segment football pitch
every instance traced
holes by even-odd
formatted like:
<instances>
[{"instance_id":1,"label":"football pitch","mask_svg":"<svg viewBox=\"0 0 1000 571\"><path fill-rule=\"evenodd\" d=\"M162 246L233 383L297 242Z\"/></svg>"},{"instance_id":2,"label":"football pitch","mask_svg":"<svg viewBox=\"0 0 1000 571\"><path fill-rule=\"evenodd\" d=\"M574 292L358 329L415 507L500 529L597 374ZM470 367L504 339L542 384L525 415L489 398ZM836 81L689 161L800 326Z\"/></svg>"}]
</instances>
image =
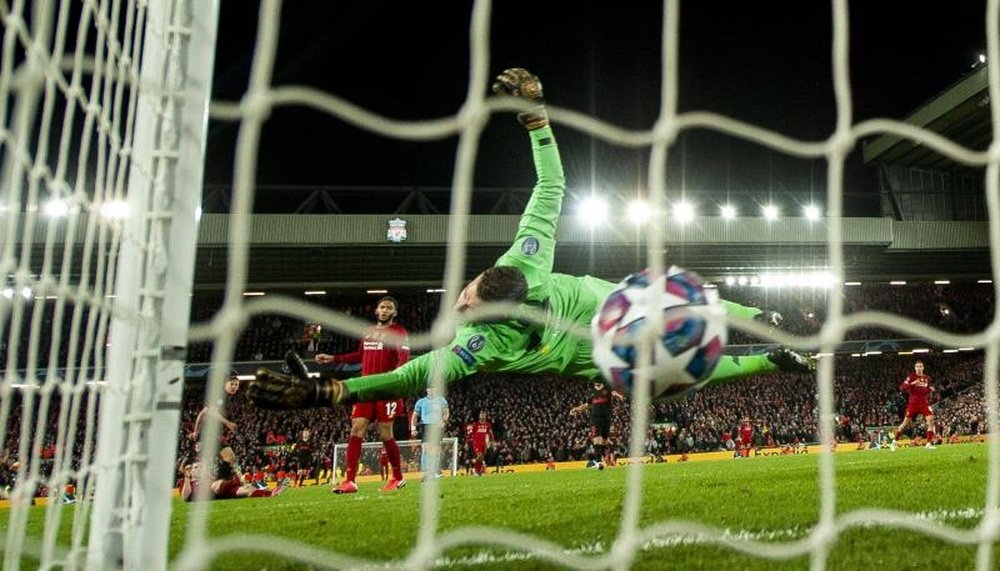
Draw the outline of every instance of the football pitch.
<instances>
[{"instance_id":1,"label":"football pitch","mask_svg":"<svg viewBox=\"0 0 1000 571\"><path fill-rule=\"evenodd\" d=\"M820 513L818 454L714 461L645 465L640 525L644 533L632 569L804 569L810 566L809 554L774 560L746 554L756 543L790 545L808 539ZM571 470L439 479L440 516L437 534L453 539L452 531L467 526L495 528L481 534L482 543L451 546L434 558L439 569L529 569L562 567L547 555L531 551L532 543L498 532L502 528L547 542L571 558L594 559L614 548L625 498L627 470L621 467L607 470ZM360 493L337 497L324 486L291 489L279 497L211 502L209 520L210 550L234 550L198 556L214 558L209 569L301 569L355 566L363 560L377 563L372 568L397 569L416 544L420 518L421 482L411 482L405 489L386 494L378 492L379 483L362 484ZM988 452L985 444L960 444L927 451L923 447L835 454L837 515L864 508L909 511L908 521L967 530L977 527L984 512ZM858 522L838 534L827 561L827 569L974 569L978 546L955 544L915 530ZM188 516L196 505L175 502L170 551L174 567L188 567L176 559L187 532ZM655 524L674 519L706 526L681 532L650 534ZM30 516L28 544L40 540L44 508L36 507ZM69 534L68 514L63 514L64 532ZM506 545L488 545L490 539L501 539ZM34 562L26 558L22 568L34 568ZM318 549L338 554L319 555Z\"/></svg>"}]
</instances>

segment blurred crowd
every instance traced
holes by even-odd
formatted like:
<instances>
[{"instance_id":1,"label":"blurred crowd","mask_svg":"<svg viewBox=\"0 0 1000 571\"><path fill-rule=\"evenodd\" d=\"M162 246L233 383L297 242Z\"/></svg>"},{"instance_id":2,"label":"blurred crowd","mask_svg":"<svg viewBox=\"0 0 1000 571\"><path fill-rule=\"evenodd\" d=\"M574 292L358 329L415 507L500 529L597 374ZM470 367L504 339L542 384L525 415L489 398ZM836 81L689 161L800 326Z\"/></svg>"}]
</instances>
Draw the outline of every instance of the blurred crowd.
<instances>
[{"instance_id":1,"label":"blurred crowd","mask_svg":"<svg viewBox=\"0 0 1000 571\"><path fill-rule=\"evenodd\" d=\"M983 330L993 319L993 290L990 284L962 283L943 285L926 283L891 286L885 283L846 287L835 295L843 295L845 313L873 310L895 313L952 333L968 333ZM309 329L303 321L280 315L260 315L253 317L239 340L234 361L255 361L280 359L288 347L332 353L354 350L357 340L326 329L305 334ZM780 325L782 330L799 335L816 334L824 322L830 289L779 289L722 286L718 292L723 298L742 304L780 313L783 319ZM428 332L439 311L441 294L436 293L398 294L400 314L396 320L413 332ZM363 320L371 320L379 295L363 296L323 296L309 301ZM865 327L847 331L846 340L902 338L899 332L879 328ZM206 321L219 306L216 300L199 300L193 321ZM202 343L189 346L189 358L194 362L209 360L211 345ZM761 341L734 328L731 332L730 344L748 344Z\"/></svg>"},{"instance_id":2,"label":"blurred crowd","mask_svg":"<svg viewBox=\"0 0 1000 571\"><path fill-rule=\"evenodd\" d=\"M680 401L653 404L643 452L656 459L667 454L729 449L744 419L753 426L755 447L788 446L818 442L817 383L811 375L772 373L708 388ZM512 374L478 374L452 384L447 394L451 415L445 434L462 440L465 426L485 411L494 428L495 442L488 455L488 464L499 469L507 465L587 459L591 453L588 415L570 415L570 408L587 401L589 385L579 381L550 376L527 376ZM305 469L311 477L331 476L333 444L346 442L349 431L349 410L344 407L283 412L258 410L239 392L228 407L228 418L237 425L234 431L223 431L222 444L233 448L244 470L273 480ZM901 421L907 398L898 388L914 362L913 356L876 356L864 358L836 357L834 380L836 434L839 441L866 442L873 430L890 430ZM977 435L986 430L981 353L923 355L936 390L932 399L940 435ZM75 422L61 414L60 400L54 397L45 419L40 419L36 398L27 435L43 434L41 441L23 443L40 449L39 476L46 477L54 464L76 471L85 452L93 453L93 432L81 421L70 438L57 439ZM187 388L180 427L177 434L179 466L199 456L199 442L189 437L198 413L204 405L204 385L192 382ZM22 397L11 412L0 471L0 488L11 483L20 453L19 429L25 404ZM631 410L629 401L614 403L611 442L616 456L627 456L630 434ZM301 466L297 448L304 430L308 430L314 454L309 466ZM59 456L64 441L73 441L68 463ZM77 418L88 418L85 400ZM923 427L918 423L911 434L923 435ZM413 398L407 400L407 414L412 410ZM378 439L373 430L368 439Z\"/></svg>"},{"instance_id":3,"label":"blurred crowd","mask_svg":"<svg viewBox=\"0 0 1000 571\"><path fill-rule=\"evenodd\" d=\"M644 440L647 453L656 458L669 453L727 449L745 418L753 425L756 446L777 446L813 442L818 439L817 386L813 376L773 373L712 387L678 402L655 404ZM488 453L488 462L496 467L513 464L585 459L591 454L588 416L568 414L571 408L588 400L587 383L550 376L479 374L452 384L447 395L452 415L446 434L461 438L465 427L484 410L494 426L495 444ZM20 467L20 457L39 457L28 472L41 481L57 465L71 475L94 450L98 386L88 385L71 389L61 385L40 390L11 391L0 458L0 491L10 484ZM225 443L233 447L245 470L274 474L301 469L295 445L308 428L316 454L311 473L329 472L334 443L345 442L349 428L348 411L340 408L278 413L256 409L238 395L230 411L239 429L225 436ZM911 369L915 356L842 356L836 357L833 385L837 437L849 441L864 441L872 431L898 425L905 408L905 396L897 386ZM984 283L853 286L843 288L844 311L879 310L900 314L947 331L963 333L983 330L993 319L992 287ZM937 390L933 399L940 434L976 434L985 431L982 352L936 353L922 355ZM253 315L238 341L235 361L279 360L292 347L309 356L316 352L337 353L356 350L357 340L283 314ZM781 328L796 334L816 333L823 322L828 290L721 287L720 294L727 299L778 311L784 316ZM440 293L399 295L399 322L413 332L428 331L439 309ZM187 437L205 400L203 380L192 380L187 385L178 438L178 458L191 459L199 455L196 442ZM378 295L319 297L323 306L371 322ZM630 435L630 405L626 402L615 404L611 442L618 455L626 454ZM206 322L217 310L221 300L199 293L192 306L192 322ZM867 328L849 331L848 338L887 339L902 337L898 332ZM189 363L209 361L211 346L204 342L189 345ZM752 343L756 339L734 330L731 344ZM22 342L17 354L24 354L30 342ZM6 346L0 346L0 359L9 356ZM22 432L33 438L21 441Z\"/></svg>"},{"instance_id":4,"label":"blurred crowd","mask_svg":"<svg viewBox=\"0 0 1000 571\"><path fill-rule=\"evenodd\" d=\"M783 316L782 330L799 335L817 333L824 322L829 295L842 295L845 313L869 310L892 312L952 333L969 333L983 330L993 319L993 285L966 282L943 285L920 283L903 285L871 284L844 287L841 291L821 289L779 289L720 286L719 293L725 299L779 313ZM353 350L358 342L352 337L284 314L256 314L249 319L238 340L234 360L244 362L280 359L288 348L335 353ZM37 367L44 368L53 352L58 354L57 362L65 363L70 354L70 339L77 339L74 354L79 363L82 356L100 349L100 345L86 346L88 321L93 317L95 335L107 335L107 316L81 306L78 335L72 336L72 310L68 310L62 320L62 336L52 336L54 307L50 302L40 311L38 337L32 342L30 335L30 318L21 323L22 335L6 334L0 338L0 367L6 367L11 339L18 339L16 370L28 366L28 349L33 343L44 348L36 358ZM393 293L399 301L398 322L412 332L428 332L439 311L441 293ZM305 298L308 302L365 321L372 320L375 306L381 294L357 295L331 294ZM199 293L192 299L191 323L207 323L221 307L221 293ZM847 331L846 339L888 339L904 337L899 332L864 326ZM193 363L210 361L212 344L198 341L188 346L188 360ZM734 328L730 335L730 344L748 344L760 341ZM58 340L58 347L46 345L54 339Z\"/></svg>"}]
</instances>

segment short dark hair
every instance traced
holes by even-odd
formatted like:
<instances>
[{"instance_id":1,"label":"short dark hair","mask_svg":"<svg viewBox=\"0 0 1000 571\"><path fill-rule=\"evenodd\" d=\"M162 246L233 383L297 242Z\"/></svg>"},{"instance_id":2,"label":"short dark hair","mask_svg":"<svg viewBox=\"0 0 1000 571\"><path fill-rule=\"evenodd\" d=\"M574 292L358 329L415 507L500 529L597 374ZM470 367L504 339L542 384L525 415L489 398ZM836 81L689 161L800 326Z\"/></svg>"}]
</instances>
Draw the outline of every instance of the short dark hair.
<instances>
[{"instance_id":1,"label":"short dark hair","mask_svg":"<svg viewBox=\"0 0 1000 571\"><path fill-rule=\"evenodd\" d=\"M399 305L398 301L393 297L391 296L383 296L377 301L376 306L380 304L384 301L388 301L393 303L394 306L398 311Z\"/></svg>"},{"instance_id":2,"label":"short dark hair","mask_svg":"<svg viewBox=\"0 0 1000 571\"><path fill-rule=\"evenodd\" d=\"M526 300L528 291L527 281L522 271L512 266L495 266L486 270L481 274L477 292L480 299L485 302L498 301L522 302Z\"/></svg>"}]
</instances>

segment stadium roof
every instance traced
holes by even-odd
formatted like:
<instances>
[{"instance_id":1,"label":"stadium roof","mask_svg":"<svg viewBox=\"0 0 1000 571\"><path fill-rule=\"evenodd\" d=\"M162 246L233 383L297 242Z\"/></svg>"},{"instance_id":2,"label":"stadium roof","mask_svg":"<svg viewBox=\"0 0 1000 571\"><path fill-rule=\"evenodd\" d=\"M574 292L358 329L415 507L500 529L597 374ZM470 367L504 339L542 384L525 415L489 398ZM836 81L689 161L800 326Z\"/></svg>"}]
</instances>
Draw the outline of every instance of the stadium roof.
<instances>
[{"instance_id":1,"label":"stadium roof","mask_svg":"<svg viewBox=\"0 0 1000 571\"><path fill-rule=\"evenodd\" d=\"M398 244L386 240L388 215L301 215L291 218L279 215L255 215L250 260L249 287L312 286L335 287L417 286L440 287L447 245L447 215L403 215L408 223L408 240ZM883 218L847 218L843 225L844 280L886 281L891 280L978 279L991 278L988 225L984 222L927 221L907 222ZM698 271L709 280L779 271L791 272L828 269L827 223L792 219L773 222L752 218L730 221L704 217L683 228L668 224L664 260ZM590 232L568 216L561 221L555 271L578 275L589 274L615 281L645 265L647 254L641 231L624 220L611 221L607 227ZM906 116L905 122L933 131L966 148L982 151L993 141L987 68L983 64ZM885 134L864 143L862 156L866 165L886 164L936 171L982 170L958 163L914 141ZM516 215L470 215L465 275L467 280L491 264L505 251L516 230ZM215 287L224 283L228 216L206 215L201 234L196 280L200 287Z\"/></svg>"},{"instance_id":2,"label":"stadium roof","mask_svg":"<svg viewBox=\"0 0 1000 571\"><path fill-rule=\"evenodd\" d=\"M978 151L987 149L992 140L993 134L990 113L990 99L988 89L988 66L982 65L911 113L904 119L906 123L933 131L962 146ZM939 171L962 170L977 168L958 163L917 142L892 135L883 135L863 144L863 159L866 164L892 164L907 167Z\"/></svg>"},{"instance_id":3,"label":"stadium roof","mask_svg":"<svg viewBox=\"0 0 1000 571\"><path fill-rule=\"evenodd\" d=\"M388 240L390 215L325 215L289 214L285 215L253 215L250 226L248 288L280 288L441 287L448 245L450 215L413 215L400 218L406 223L406 239L399 243ZM844 279L874 281L936 279L982 279L991 277L989 257L989 228L986 222L898 221L887 218L845 218L842 225ZM814 272L828 269L830 258L827 243L829 226L826 220L746 218L728 221L720 218L697 218L686 225L668 224L664 230L666 245L662 260L697 271L710 280L775 272ZM614 220L593 230L574 217L560 219L554 270L574 275L588 274L614 281L646 266L648 246L643 242L645 231L625 220ZM466 280L491 265L510 245L520 217L512 215L478 215L469 217L465 274ZM195 277L196 289L217 289L225 283L229 262L230 215L206 214L201 219ZM75 238L72 272L81 272L84 233L82 227ZM45 258L38 235L32 260L37 264ZM38 226L36 235L46 231Z\"/></svg>"},{"instance_id":4,"label":"stadium roof","mask_svg":"<svg viewBox=\"0 0 1000 571\"><path fill-rule=\"evenodd\" d=\"M252 229L248 287L366 287L387 286L440 287L445 263L449 217L445 215L406 215L407 239L400 244L387 240L389 215L256 215ZM988 224L981 222L902 222L884 218L848 218L843 224L845 279L874 280L909 279L980 279L990 277ZM797 272L828 268L827 222L788 219L771 222L757 218L728 221L705 217L684 227L672 226L666 230L667 247L663 260L692 269L712 280L777 271ZM645 266L646 252L641 230L622 220L592 231L569 216L560 221L555 271L576 275L589 274L614 281ZM466 279L492 264L509 246L517 226L518 216L471 216L465 270ZM209 288L223 285L227 266L228 215L206 215L202 221L196 276L197 286Z\"/></svg>"}]
</instances>

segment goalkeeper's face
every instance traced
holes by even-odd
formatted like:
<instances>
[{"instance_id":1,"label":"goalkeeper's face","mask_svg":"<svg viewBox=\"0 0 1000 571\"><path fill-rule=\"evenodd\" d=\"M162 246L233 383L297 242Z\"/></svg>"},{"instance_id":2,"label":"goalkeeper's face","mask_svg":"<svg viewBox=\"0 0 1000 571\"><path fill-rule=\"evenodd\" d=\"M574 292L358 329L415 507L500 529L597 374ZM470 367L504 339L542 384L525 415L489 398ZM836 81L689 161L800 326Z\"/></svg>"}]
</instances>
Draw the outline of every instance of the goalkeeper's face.
<instances>
[{"instance_id":1,"label":"goalkeeper's face","mask_svg":"<svg viewBox=\"0 0 1000 571\"><path fill-rule=\"evenodd\" d=\"M459 313L474 309L484 303L479 296L478 290L482 275L479 275L465 286L460 293L454 306L454 310Z\"/></svg>"}]
</instances>

